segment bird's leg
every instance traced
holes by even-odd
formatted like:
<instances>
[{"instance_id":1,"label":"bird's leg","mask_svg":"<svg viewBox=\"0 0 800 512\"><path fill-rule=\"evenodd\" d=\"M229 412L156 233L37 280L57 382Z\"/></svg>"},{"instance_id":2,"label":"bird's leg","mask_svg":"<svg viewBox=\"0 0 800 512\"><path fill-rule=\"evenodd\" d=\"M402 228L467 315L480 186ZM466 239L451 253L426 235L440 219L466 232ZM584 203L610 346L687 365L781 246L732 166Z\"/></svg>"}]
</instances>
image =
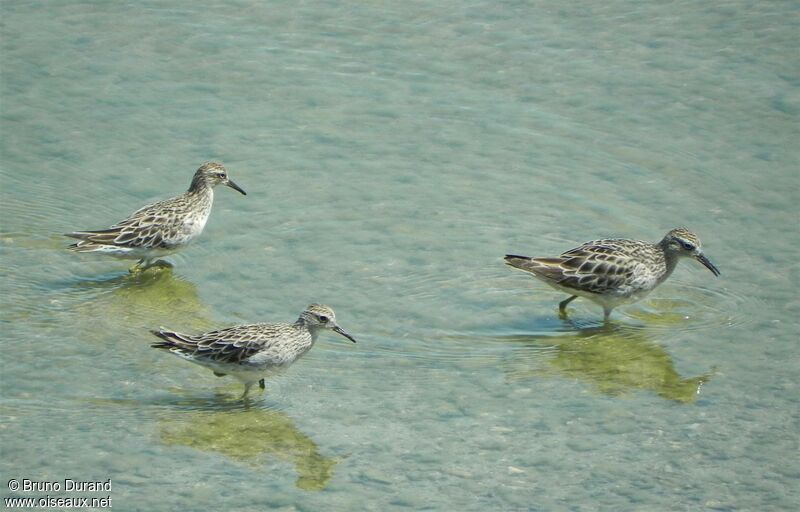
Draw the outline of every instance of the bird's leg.
<instances>
[{"instance_id":1,"label":"bird's leg","mask_svg":"<svg viewBox=\"0 0 800 512\"><path fill-rule=\"evenodd\" d=\"M609 321L609 317L612 309L604 307L604 323L608 323Z\"/></svg>"},{"instance_id":2,"label":"bird's leg","mask_svg":"<svg viewBox=\"0 0 800 512\"><path fill-rule=\"evenodd\" d=\"M139 274L141 272L146 268L145 264L146 260L147 259L143 258L138 261L131 267L129 269L129 273L133 275Z\"/></svg>"},{"instance_id":3,"label":"bird's leg","mask_svg":"<svg viewBox=\"0 0 800 512\"><path fill-rule=\"evenodd\" d=\"M248 396L248 393L253 384L252 382L249 382L245 384L245 388L244 392L242 396L242 399L246 400Z\"/></svg>"},{"instance_id":4,"label":"bird's leg","mask_svg":"<svg viewBox=\"0 0 800 512\"><path fill-rule=\"evenodd\" d=\"M574 295L564 300L559 303L559 308L560 316L563 318L567 316L566 309L567 305L572 301L578 297L577 295Z\"/></svg>"},{"instance_id":5,"label":"bird's leg","mask_svg":"<svg viewBox=\"0 0 800 512\"><path fill-rule=\"evenodd\" d=\"M168 261L163 259L159 259L152 263L152 266L156 266L163 269L170 269L174 267L174 265Z\"/></svg>"},{"instance_id":6,"label":"bird's leg","mask_svg":"<svg viewBox=\"0 0 800 512\"><path fill-rule=\"evenodd\" d=\"M258 381L259 386L263 391L265 388L265 380L263 378Z\"/></svg>"}]
</instances>

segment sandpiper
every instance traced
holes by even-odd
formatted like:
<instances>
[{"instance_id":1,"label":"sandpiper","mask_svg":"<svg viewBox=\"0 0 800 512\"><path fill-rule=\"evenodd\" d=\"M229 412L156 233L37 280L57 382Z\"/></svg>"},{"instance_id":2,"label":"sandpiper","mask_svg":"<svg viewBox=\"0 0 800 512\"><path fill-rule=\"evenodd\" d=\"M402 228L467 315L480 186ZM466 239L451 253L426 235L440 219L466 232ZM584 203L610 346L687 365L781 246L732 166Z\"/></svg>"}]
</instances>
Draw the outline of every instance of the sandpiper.
<instances>
[{"instance_id":1,"label":"sandpiper","mask_svg":"<svg viewBox=\"0 0 800 512\"><path fill-rule=\"evenodd\" d=\"M605 320L616 306L639 301L670 276L681 257L691 257L697 260L717 276L721 273L702 252L699 237L685 228L671 229L658 243L627 239L609 239L589 241L554 258L534 258L506 254L505 260L508 265L532 274L552 287L572 295L558 304L562 316L566 314L566 305L579 296L587 298L603 307Z\"/></svg>"},{"instance_id":2,"label":"sandpiper","mask_svg":"<svg viewBox=\"0 0 800 512\"><path fill-rule=\"evenodd\" d=\"M286 368L312 348L321 329L329 329L340 334L355 343L355 339L337 325L333 309L322 304L311 304L301 314L295 323L265 323L236 326L196 335L187 335L163 329L150 332L163 340L152 344L154 348L164 349L182 358L210 369L217 376L231 375L244 383L245 389L242 398L246 398L251 387L257 382L261 388L265 388L264 376Z\"/></svg>"},{"instance_id":3,"label":"sandpiper","mask_svg":"<svg viewBox=\"0 0 800 512\"><path fill-rule=\"evenodd\" d=\"M122 258L132 258L140 261L130 270L134 271L151 265L156 258L174 251L185 245L201 233L208 219L213 203L213 188L220 183L246 195L245 191L228 178L226 170L221 164L214 162L207 162L197 169L187 192L175 197L142 207L125 219L106 229L91 231L76 231L64 235L81 240L68 247L76 252L99 252Z\"/></svg>"}]
</instances>

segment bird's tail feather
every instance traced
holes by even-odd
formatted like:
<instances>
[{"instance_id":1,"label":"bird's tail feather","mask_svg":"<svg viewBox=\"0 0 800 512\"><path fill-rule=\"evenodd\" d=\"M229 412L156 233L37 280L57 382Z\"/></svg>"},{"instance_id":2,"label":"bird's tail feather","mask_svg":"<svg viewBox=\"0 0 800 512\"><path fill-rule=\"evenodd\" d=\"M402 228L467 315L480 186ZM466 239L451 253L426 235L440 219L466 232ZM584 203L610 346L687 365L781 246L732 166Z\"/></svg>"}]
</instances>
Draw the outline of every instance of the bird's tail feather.
<instances>
[{"instance_id":1,"label":"bird's tail feather","mask_svg":"<svg viewBox=\"0 0 800 512\"><path fill-rule=\"evenodd\" d=\"M191 342L179 333L162 329L158 330L150 330L151 333L162 340L162 341L152 343L150 347L169 350L172 349L193 350Z\"/></svg>"}]
</instances>

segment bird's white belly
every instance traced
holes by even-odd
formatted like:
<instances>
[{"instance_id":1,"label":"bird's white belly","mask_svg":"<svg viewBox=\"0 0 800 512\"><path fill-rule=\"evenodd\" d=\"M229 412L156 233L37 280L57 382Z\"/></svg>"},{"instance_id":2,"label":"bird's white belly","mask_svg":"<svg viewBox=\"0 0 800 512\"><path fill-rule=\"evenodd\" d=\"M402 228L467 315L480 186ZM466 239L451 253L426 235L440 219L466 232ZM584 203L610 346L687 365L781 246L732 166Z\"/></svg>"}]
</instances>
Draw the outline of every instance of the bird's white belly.
<instances>
[{"instance_id":1,"label":"bird's white belly","mask_svg":"<svg viewBox=\"0 0 800 512\"><path fill-rule=\"evenodd\" d=\"M170 245L182 245L189 242L201 234L205 226L209 216L210 209L197 216L191 216L185 219L174 240L170 240Z\"/></svg>"},{"instance_id":2,"label":"bird's white belly","mask_svg":"<svg viewBox=\"0 0 800 512\"><path fill-rule=\"evenodd\" d=\"M91 251L92 252L106 254L113 257L123 259L132 259L153 258L167 255L174 251L164 248L155 248L129 247L109 245L101 245Z\"/></svg>"}]
</instances>

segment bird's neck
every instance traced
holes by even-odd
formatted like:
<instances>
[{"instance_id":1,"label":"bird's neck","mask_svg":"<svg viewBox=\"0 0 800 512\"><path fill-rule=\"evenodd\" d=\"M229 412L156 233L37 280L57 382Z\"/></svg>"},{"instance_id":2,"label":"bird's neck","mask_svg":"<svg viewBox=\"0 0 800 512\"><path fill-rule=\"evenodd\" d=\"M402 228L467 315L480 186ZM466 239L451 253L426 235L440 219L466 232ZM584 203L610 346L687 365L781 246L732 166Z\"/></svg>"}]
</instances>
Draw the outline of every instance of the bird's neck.
<instances>
[{"instance_id":1,"label":"bird's neck","mask_svg":"<svg viewBox=\"0 0 800 512\"><path fill-rule=\"evenodd\" d=\"M659 282L661 282L668 278L674 270L680 257L676 251L672 250L665 239L658 243L659 253L663 258L663 267L664 271L663 275L659 277Z\"/></svg>"},{"instance_id":2,"label":"bird's neck","mask_svg":"<svg viewBox=\"0 0 800 512\"><path fill-rule=\"evenodd\" d=\"M294 326L299 329L308 331L312 339L312 343L316 341L321 327L317 324L312 325L308 322L302 316L295 322Z\"/></svg>"},{"instance_id":3,"label":"bird's neck","mask_svg":"<svg viewBox=\"0 0 800 512\"><path fill-rule=\"evenodd\" d=\"M188 194L193 195L209 195L213 197L213 188L209 186L205 178L201 176L195 176L192 181L188 190Z\"/></svg>"}]
</instances>

